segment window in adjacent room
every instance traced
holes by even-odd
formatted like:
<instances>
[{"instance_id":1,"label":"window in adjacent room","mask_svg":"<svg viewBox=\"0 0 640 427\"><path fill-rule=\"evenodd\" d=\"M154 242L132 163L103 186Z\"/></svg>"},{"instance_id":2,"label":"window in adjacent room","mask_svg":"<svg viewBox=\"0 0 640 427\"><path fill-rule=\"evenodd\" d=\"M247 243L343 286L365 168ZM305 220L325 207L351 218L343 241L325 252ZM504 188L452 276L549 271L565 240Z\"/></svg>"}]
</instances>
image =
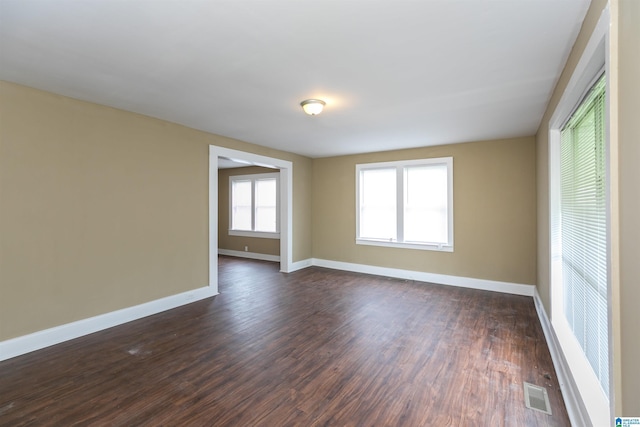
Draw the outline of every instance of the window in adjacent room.
<instances>
[{"instance_id":1,"label":"window in adjacent room","mask_svg":"<svg viewBox=\"0 0 640 427\"><path fill-rule=\"evenodd\" d=\"M453 157L364 164L356 165L356 190L357 194L356 227L357 233L356 242L360 244L446 251L453 251Z\"/></svg>"},{"instance_id":2,"label":"window in adjacent room","mask_svg":"<svg viewBox=\"0 0 640 427\"><path fill-rule=\"evenodd\" d=\"M279 173L274 173L229 176L230 210L230 226L229 234L242 236L272 238L279 238L279 209L279 181Z\"/></svg>"}]
</instances>

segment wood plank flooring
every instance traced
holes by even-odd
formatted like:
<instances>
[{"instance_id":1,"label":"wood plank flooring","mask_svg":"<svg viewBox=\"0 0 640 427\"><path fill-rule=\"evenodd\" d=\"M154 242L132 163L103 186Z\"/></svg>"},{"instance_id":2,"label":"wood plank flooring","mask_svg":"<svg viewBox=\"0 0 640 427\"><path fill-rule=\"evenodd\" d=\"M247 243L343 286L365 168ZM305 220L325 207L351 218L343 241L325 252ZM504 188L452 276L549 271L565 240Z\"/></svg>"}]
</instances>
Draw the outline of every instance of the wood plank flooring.
<instances>
[{"instance_id":1,"label":"wood plank flooring","mask_svg":"<svg viewBox=\"0 0 640 427\"><path fill-rule=\"evenodd\" d=\"M313 267L290 274L279 273L277 263L220 257L220 285L221 295L0 363L0 426L8 426L396 426L569 426L569 422L532 298L335 271ZM523 380L548 388L553 416L524 407Z\"/></svg>"}]
</instances>

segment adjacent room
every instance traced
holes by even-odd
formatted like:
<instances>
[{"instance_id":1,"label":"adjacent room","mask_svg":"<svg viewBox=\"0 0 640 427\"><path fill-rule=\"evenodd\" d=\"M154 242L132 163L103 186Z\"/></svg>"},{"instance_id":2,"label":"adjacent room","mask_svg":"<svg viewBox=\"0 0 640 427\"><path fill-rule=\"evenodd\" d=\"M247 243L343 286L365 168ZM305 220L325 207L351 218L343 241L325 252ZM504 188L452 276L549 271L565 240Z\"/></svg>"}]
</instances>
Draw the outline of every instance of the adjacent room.
<instances>
[{"instance_id":1,"label":"adjacent room","mask_svg":"<svg viewBox=\"0 0 640 427\"><path fill-rule=\"evenodd\" d=\"M612 426L616 417L640 417L640 327L636 307L640 300L640 78L640 0L449 0L409 1L173 0L161 1L0 0L0 426L34 425L399 426L463 425Z\"/></svg>"}]
</instances>

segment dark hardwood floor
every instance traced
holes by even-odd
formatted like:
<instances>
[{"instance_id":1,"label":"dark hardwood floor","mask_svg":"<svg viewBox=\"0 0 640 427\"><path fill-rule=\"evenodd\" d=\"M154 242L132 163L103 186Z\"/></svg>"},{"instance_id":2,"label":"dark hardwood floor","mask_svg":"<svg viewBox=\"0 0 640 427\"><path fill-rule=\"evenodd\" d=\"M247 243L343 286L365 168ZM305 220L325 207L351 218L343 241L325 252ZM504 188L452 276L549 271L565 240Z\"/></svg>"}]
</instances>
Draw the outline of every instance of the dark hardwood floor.
<instances>
[{"instance_id":1,"label":"dark hardwood floor","mask_svg":"<svg viewBox=\"0 0 640 427\"><path fill-rule=\"evenodd\" d=\"M220 287L221 295L0 363L0 426L72 426L77 425L150 426L569 426L569 422L532 298L335 271L313 267L290 274L280 274L276 263L220 257ZM552 416L524 407L523 380L547 388L552 406Z\"/></svg>"}]
</instances>

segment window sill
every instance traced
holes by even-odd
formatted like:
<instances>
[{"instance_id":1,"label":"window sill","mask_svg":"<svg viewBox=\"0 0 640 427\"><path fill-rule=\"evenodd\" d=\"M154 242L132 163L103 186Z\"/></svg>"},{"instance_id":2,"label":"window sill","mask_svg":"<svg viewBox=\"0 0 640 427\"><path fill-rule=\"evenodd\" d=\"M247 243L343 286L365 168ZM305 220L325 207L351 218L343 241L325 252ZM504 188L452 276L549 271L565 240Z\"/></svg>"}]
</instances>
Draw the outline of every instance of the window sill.
<instances>
[{"instance_id":1,"label":"window sill","mask_svg":"<svg viewBox=\"0 0 640 427\"><path fill-rule=\"evenodd\" d=\"M409 249L424 250L436 251L443 252L454 252L454 249L452 245L438 244L422 244L414 243L398 242L377 240L365 239L356 238L356 244L363 245L377 246L399 248Z\"/></svg>"},{"instance_id":2,"label":"window sill","mask_svg":"<svg viewBox=\"0 0 640 427\"><path fill-rule=\"evenodd\" d=\"M280 232L269 232L249 231L233 230L229 230L228 233L231 236L249 237L256 238L276 239L280 239Z\"/></svg>"}]
</instances>

